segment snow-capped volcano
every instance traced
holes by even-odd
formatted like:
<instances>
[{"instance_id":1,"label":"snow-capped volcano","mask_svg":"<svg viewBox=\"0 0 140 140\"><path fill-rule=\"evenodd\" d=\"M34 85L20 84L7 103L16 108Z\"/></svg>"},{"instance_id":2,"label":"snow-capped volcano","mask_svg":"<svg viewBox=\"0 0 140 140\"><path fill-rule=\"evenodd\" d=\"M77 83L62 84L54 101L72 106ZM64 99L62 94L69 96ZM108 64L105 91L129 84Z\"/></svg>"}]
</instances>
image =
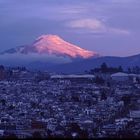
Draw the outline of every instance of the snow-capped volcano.
<instances>
[{"instance_id":1,"label":"snow-capped volcano","mask_svg":"<svg viewBox=\"0 0 140 140\"><path fill-rule=\"evenodd\" d=\"M43 35L39 37L30 45L22 46L15 49L11 49L4 52L5 53L17 53L26 54L33 53L44 54L60 56L67 56L73 58L78 58L76 57L85 58L89 58L97 55L97 53L83 49L77 46L67 42L60 38L59 36L55 35Z\"/></svg>"}]
</instances>

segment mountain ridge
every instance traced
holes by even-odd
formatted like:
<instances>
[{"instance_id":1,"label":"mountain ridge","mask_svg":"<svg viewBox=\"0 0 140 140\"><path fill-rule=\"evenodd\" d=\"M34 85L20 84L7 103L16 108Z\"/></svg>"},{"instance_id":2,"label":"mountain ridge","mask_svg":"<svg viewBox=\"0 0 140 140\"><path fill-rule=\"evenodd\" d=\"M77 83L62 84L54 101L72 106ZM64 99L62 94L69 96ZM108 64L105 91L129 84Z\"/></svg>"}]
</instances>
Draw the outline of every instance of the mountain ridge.
<instances>
[{"instance_id":1,"label":"mountain ridge","mask_svg":"<svg viewBox=\"0 0 140 140\"><path fill-rule=\"evenodd\" d=\"M88 70L98 67L100 67L101 64L105 62L108 66L116 67L121 66L125 69L129 68L127 67L140 66L140 54L135 55L126 57L109 56L104 56L96 58L94 58L83 60L76 62L72 62L68 64L63 64L55 66L48 68L49 71L54 71L58 73L82 73L86 71L90 71Z\"/></svg>"}]
</instances>

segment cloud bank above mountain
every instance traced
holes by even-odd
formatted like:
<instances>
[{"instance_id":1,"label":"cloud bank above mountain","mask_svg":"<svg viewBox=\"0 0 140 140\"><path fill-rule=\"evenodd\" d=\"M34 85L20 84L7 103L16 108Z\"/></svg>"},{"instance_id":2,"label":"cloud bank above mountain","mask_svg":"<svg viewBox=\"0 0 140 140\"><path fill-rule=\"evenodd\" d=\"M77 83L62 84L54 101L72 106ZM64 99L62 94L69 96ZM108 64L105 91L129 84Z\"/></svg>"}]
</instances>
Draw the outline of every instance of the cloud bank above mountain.
<instances>
[{"instance_id":1,"label":"cloud bank above mountain","mask_svg":"<svg viewBox=\"0 0 140 140\"><path fill-rule=\"evenodd\" d=\"M65 24L69 27L77 29L84 29L89 32L92 33L108 33L115 34L126 35L130 35L130 32L127 30L116 28L106 26L105 23L104 23L101 21L97 19L78 19L80 20L75 20L68 22L70 23Z\"/></svg>"}]
</instances>

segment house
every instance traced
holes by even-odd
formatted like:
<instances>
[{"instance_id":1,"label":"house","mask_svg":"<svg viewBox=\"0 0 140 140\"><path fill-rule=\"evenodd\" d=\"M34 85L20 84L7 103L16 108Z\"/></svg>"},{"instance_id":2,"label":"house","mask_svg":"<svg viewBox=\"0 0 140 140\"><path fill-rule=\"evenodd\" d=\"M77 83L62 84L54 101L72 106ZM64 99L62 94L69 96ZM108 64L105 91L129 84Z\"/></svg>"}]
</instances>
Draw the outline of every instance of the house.
<instances>
[{"instance_id":1,"label":"house","mask_svg":"<svg viewBox=\"0 0 140 140\"><path fill-rule=\"evenodd\" d=\"M128 73L129 77L133 83L137 83L138 82L137 79L140 79L138 74L129 74Z\"/></svg>"},{"instance_id":2,"label":"house","mask_svg":"<svg viewBox=\"0 0 140 140\"><path fill-rule=\"evenodd\" d=\"M0 130L0 136L3 136L4 134L4 130Z\"/></svg>"},{"instance_id":3,"label":"house","mask_svg":"<svg viewBox=\"0 0 140 140\"><path fill-rule=\"evenodd\" d=\"M140 123L140 110L131 110L129 114L130 115L130 119L131 118L135 121L133 122L137 122Z\"/></svg>"},{"instance_id":4,"label":"house","mask_svg":"<svg viewBox=\"0 0 140 140\"><path fill-rule=\"evenodd\" d=\"M117 129L115 124L106 124L108 125L104 125L102 129L103 132L104 130L107 134L111 135L110 134L112 135L117 133L116 132Z\"/></svg>"}]
</instances>

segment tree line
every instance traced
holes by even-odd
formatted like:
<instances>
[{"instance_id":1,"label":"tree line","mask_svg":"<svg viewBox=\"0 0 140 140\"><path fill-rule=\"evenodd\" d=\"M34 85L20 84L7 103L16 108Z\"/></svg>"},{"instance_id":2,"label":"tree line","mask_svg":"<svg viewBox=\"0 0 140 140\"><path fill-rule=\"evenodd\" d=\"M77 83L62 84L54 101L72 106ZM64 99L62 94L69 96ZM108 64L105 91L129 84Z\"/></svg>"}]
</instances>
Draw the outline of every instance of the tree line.
<instances>
[{"instance_id":1,"label":"tree line","mask_svg":"<svg viewBox=\"0 0 140 140\"><path fill-rule=\"evenodd\" d=\"M107 73L105 74L109 73L110 74L120 72L125 72L130 74L131 73L136 74L140 74L140 67L138 66L129 67L125 70L121 67L123 66L114 67L108 66L105 62L101 64L100 67L92 69L88 72L89 74L102 73Z\"/></svg>"},{"instance_id":2,"label":"tree line","mask_svg":"<svg viewBox=\"0 0 140 140\"><path fill-rule=\"evenodd\" d=\"M124 72L123 68L121 66L117 67L109 67L104 61L104 64L103 62L99 68L96 68L92 69L88 72L91 74L100 73L113 73L120 72Z\"/></svg>"}]
</instances>

